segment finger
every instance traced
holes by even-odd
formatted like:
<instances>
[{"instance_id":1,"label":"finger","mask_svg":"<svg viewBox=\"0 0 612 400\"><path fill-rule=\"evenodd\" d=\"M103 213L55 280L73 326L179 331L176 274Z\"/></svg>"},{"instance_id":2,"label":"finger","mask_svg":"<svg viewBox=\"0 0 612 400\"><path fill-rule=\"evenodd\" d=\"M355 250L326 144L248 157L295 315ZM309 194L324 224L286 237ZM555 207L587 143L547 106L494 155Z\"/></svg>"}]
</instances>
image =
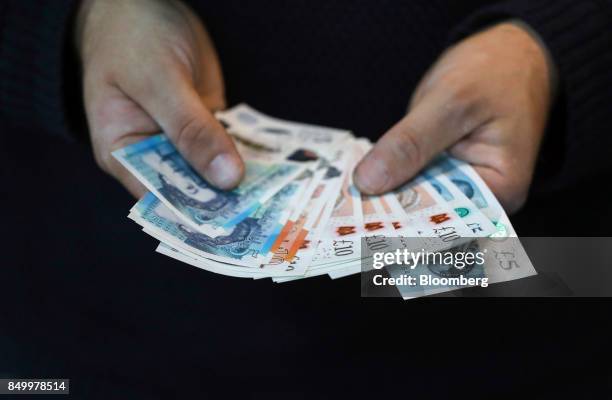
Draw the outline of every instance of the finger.
<instances>
[{"instance_id":1,"label":"finger","mask_svg":"<svg viewBox=\"0 0 612 400\"><path fill-rule=\"evenodd\" d=\"M355 182L363 193L373 195L384 193L397 187L416 175L434 156L445 149L473 129L477 121L470 106L449 106L447 102L453 102L442 96L430 95L422 101L399 122L386 133L382 137L358 165L355 171Z\"/></svg>"},{"instance_id":2,"label":"finger","mask_svg":"<svg viewBox=\"0 0 612 400\"><path fill-rule=\"evenodd\" d=\"M192 167L208 181L217 187L223 189L231 189L239 183L244 174L244 165L231 139L220 124L203 104L202 99L186 75L175 72L167 72L165 76L158 77L155 81L151 81L151 89L144 92L138 92L133 96L163 129Z\"/></svg>"},{"instance_id":3,"label":"finger","mask_svg":"<svg viewBox=\"0 0 612 400\"><path fill-rule=\"evenodd\" d=\"M500 159L501 153L501 149L498 147L485 142L474 141L470 138L458 141L458 142L449 148L448 152L452 156L473 165L487 165L492 168L499 169L497 165Z\"/></svg>"},{"instance_id":4,"label":"finger","mask_svg":"<svg viewBox=\"0 0 612 400\"><path fill-rule=\"evenodd\" d=\"M111 155L112 151L145 139L150 135L160 130L159 126L148 116L144 110L128 98L117 88L100 82L96 82L86 86L86 93L85 104L94 153L97 162L101 168L114 177L136 198L142 197L147 191L141 183Z\"/></svg>"}]
</instances>

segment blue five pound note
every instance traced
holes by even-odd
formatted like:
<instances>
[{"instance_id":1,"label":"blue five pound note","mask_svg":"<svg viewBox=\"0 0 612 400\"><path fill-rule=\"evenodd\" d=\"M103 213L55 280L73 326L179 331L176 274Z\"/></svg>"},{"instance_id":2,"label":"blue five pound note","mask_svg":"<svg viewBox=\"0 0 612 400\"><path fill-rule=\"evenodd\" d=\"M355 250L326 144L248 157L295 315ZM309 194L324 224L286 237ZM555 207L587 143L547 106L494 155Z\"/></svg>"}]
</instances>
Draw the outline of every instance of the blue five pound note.
<instances>
[{"instance_id":1,"label":"blue five pound note","mask_svg":"<svg viewBox=\"0 0 612 400\"><path fill-rule=\"evenodd\" d=\"M188 249L204 257L210 258L223 262L230 262L238 265L251 266L266 262L269 249L280 232L282 225L279 221L282 212L288 205L296 191L297 185L289 184L258 209L233 227L226 235L211 237L196 230L178 220L175 215L150 192L137 203L134 210L146 228L156 230L163 235L175 246Z\"/></svg>"},{"instance_id":2,"label":"blue five pound note","mask_svg":"<svg viewBox=\"0 0 612 400\"><path fill-rule=\"evenodd\" d=\"M168 207L199 232L212 236L225 235L228 231L245 219L287 184L290 179L301 170L301 166L291 163L268 164L261 161L245 160L246 173L243 181L236 189L229 191L222 191L207 183L199 174L195 172L166 136L162 134L128 146L113 153L116 158Z\"/></svg>"}]
</instances>

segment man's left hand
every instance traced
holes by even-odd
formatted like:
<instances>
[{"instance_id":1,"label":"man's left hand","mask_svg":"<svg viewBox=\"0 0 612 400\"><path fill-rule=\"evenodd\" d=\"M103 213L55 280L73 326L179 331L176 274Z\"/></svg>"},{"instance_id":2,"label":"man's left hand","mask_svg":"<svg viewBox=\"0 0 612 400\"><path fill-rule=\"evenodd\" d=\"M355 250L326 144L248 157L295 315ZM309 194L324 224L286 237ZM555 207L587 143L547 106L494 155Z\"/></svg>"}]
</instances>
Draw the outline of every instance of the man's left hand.
<instances>
[{"instance_id":1,"label":"man's left hand","mask_svg":"<svg viewBox=\"0 0 612 400\"><path fill-rule=\"evenodd\" d=\"M554 72L546 51L534 36L520 25L503 23L467 38L445 52L424 77L414 93L408 114L380 138L370 153L360 162L355 171L355 182L362 192L368 194L380 194L393 189L412 178L440 152L448 150L450 154L471 164L491 188L509 213L516 211L525 203L552 101Z\"/></svg>"}]
</instances>

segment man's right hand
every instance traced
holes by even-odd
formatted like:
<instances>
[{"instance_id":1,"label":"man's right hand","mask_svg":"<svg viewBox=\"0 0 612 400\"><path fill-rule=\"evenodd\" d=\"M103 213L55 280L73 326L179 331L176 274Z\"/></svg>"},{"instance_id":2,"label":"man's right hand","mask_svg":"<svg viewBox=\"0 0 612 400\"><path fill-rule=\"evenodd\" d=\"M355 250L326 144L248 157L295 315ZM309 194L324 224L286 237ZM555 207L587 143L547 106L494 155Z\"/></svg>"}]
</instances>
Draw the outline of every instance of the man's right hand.
<instances>
[{"instance_id":1,"label":"man's right hand","mask_svg":"<svg viewBox=\"0 0 612 400\"><path fill-rule=\"evenodd\" d=\"M244 173L244 165L231 140L212 112L225 106L223 80L219 61L210 38L198 17L186 6L178 1L160 0L87 0L82 4L77 17L76 40L82 63L85 106L95 158L100 167L117 179L136 197L142 196L147 190L111 156L110 152L163 130L193 167L210 182L221 189L230 189L238 184Z\"/></svg>"}]
</instances>

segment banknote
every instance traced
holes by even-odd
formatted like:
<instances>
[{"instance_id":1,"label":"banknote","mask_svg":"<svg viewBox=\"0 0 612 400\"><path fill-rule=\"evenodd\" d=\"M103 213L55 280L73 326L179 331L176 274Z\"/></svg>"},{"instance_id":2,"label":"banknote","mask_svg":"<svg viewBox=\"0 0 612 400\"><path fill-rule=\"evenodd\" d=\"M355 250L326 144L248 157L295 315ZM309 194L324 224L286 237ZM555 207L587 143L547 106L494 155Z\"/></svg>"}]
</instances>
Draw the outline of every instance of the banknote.
<instances>
[{"instance_id":1,"label":"banknote","mask_svg":"<svg viewBox=\"0 0 612 400\"><path fill-rule=\"evenodd\" d=\"M465 223L430 183L422 177L418 177L394 190L395 199L391 198L392 203L390 204L396 215L403 215L395 226L397 236L403 236L413 238L421 238L422 247L433 251L447 249L467 240L474 235Z\"/></svg>"},{"instance_id":2,"label":"banknote","mask_svg":"<svg viewBox=\"0 0 612 400\"><path fill-rule=\"evenodd\" d=\"M496 227L486 215L469 199L464 194L460 189L456 186L444 175L437 170L431 169L423 173L424 177L429 183L442 197L451 208L462 220L471 231L474 236L481 237L486 237L496 232Z\"/></svg>"},{"instance_id":3,"label":"banknote","mask_svg":"<svg viewBox=\"0 0 612 400\"><path fill-rule=\"evenodd\" d=\"M246 175L239 187L231 191L222 191L209 184L195 172L165 135L157 135L113 152L114 156L152 192L160 200L185 222L200 232L210 236L227 235L230 229L236 226L302 172L307 165L297 162L266 163L261 160L245 159Z\"/></svg>"},{"instance_id":4,"label":"banknote","mask_svg":"<svg viewBox=\"0 0 612 400\"><path fill-rule=\"evenodd\" d=\"M361 199L363 216L363 227L362 229L363 235L368 235L379 234L390 235L394 233L395 229L393 223L397 219L389 208L382 196L370 196L362 195Z\"/></svg>"},{"instance_id":5,"label":"banknote","mask_svg":"<svg viewBox=\"0 0 612 400\"><path fill-rule=\"evenodd\" d=\"M399 220L401 216L396 214L396 210L391 209L390 200L391 194L375 196L370 196L361 194L361 207L363 226L358 230L361 236L384 235L392 235L395 231ZM365 140L358 143L363 154L367 154L372 149L373 145Z\"/></svg>"},{"instance_id":6,"label":"banknote","mask_svg":"<svg viewBox=\"0 0 612 400\"><path fill-rule=\"evenodd\" d=\"M340 192L332 206L326 208L329 217L326 222L324 218L320 218L318 239L309 270L326 265L345 262L359 258L360 249L359 245L360 239L359 233L363 231L363 217L361 211L361 195L350 182L350 177L344 177Z\"/></svg>"},{"instance_id":7,"label":"banknote","mask_svg":"<svg viewBox=\"0 0 612 400\"><path fill-rule=\"evenodd\" d=\"M294 122L271 117L257 111L245 104L240 104L228 110L220 111L214 115L223 123L229 133L243 140L260 142L279 152L288 151L293 148L301 147L331 158L333 151L343 144L353 139L350 131L308 124Z\"/></svg>"},{"instance_id":8,"label":"banknote","mask_svg":"<svg viewBox=\"0 0 612 400\"><path fill-rule=\"evenodd\" d=\"M352 172L344 175L340 191L336 198L332 213L323 229L322 234L325 238L345 238L358 236L363 226L363 217L361 199L361 194L352 182ZM365 152L362 147L357 142L352 145L351 159L347 161L349 170L352 171L357 163Z\"/></svg>"},{"instance_id":9,"label":"banknote","mask_svg":"<svg viewBox=\"0 0 612 400\"><path fill-rule=\"evenodd\" d=\"M361 254L362 238L365 238L366 245L375 246L387 236L396 235L395 228L399 219L393 212L387 202L386 196L377 197L363 196L369 215L364 215L364 223L359 236L355 235L339 238L320 237L315 254L307 271L307 276L316 276L339 269L345 269L349 263L359 266L361 262ZM359 268L353 269L353 273L359 273Z\"/></svg>"},{"instance_id":10,"label":"banknote","mask_svg":"<svg viewBox=\"0 0 612 400\"><path fill-rule=\"evenodd\" d=\"M320 243L317 234L316 226L320 221L324 211L321 211L319 217L315 223L314 230L307 233L307 234L292 258L288 260L283 256L290 251L291 246L296 242L291 241L290 237L285 240L277 250L278 254L271 263L273 264L276 262L290 267L301 270L301 275L297 275L289 277L273 277L273 281L278 282L286 282L292 280L302 279L313 276L312 272L313 268L312 264L318 247Z\"/></svg>"},{"instance_id":11,"label":"banknote","mask_svg":"<svg viewBox=\"0 0 612 400\"><path fill-rule=\"evenodd\" d=\"M222 275L240 278L256 278L261 274L256 270L245 268L239 269L229 264L225 264L199 257L193 254L190 254L184 250L180 250L172 247L165 243L161 242L156 249L158 253L163 254L176 260L207 271Z\"/></svg>"},{"instance_id":12,"label":"banknote","mask_svg":"<svg viewBox=\"0 0 612 400\"><path fill-rule=\"evenodd\" d=\"M283 282L317 276L325 274L322 268L325 268L325 271L333 269L337 265L343 264L356 258L358 259L358 247L348 253L356 255L354 257L350 256L346 257L349 254L340 251L345 257L338 255L338 259L331 257L321 257L321 251L328 253L324 250L329 243L338 243L339 240L323 237L323 232L327 227L327 223L334 210L337 205L337 201L328 201L320 213L306 239L300 247L296 256L297 262L307 265L306 273L302 276L287 278L275 278L274 281L279 282ZM344 180L344 174L353 172L345 169L340 176L334 173L329 181L326 189L330 189L330 194L325 196L329 199L332 199L339 195L340 185ZM347 241L351 243L358 242L357 238Z\"/></svg>"},{"instance_id":13,"label":"banknote","mask_svg":"<svg viewBox=\"0 0 612 400\"><path fill-rule=\"evenodd\" d=\"M505 232L501 232L488 238L480 238L451 250L458 252L465 252L475 254L480 251L484 258L484 263L460 268L452 265L435 264L419 264L414 270L405 265L393 265L386 268L390 276L397 279L401 276L414 276L415 285L396 285L401 296L406 299L436 294L467 287L467 285L454 284L450 285L420 284L420 276L428 276L432 278L456 278L462 276L466 278L486 278L487 285L497 283L511 281L531 276L537 274L535 269L519 240L515 235L511 236L514 231L505 214L500 220L506 228Z\"/></svg>"},{"instance_id":14,"label":"banknote","mask_svg":"<svg viewBox=\"0 0 612 400\"><path fill-rule=\"evenodd\" d=\"M327 273L334 279L338 277L359 273L361 266L361 247L364 242L360 239L365 238L366 245L375 246L379 241L384 241L386 237L396 235L396 227L399 223L400 218L396 215L388 204L388 196L362 196L363 225L358 236L351 236L344 238L325 238L320 241L318 251L308 271L313 276ZM343 275L335 271L342 270Z\"/></svg>"},{"instance_id":15,"label":"banknote","mask_svg":"<svg viewBox=\"0 0 612 400\"><path fill-rule=\"evenodd\" d=\"M496 231L487 237L477 239L479 248L487 248L485 267L485 271L490 283L495 283L519 279L537 274L537 273L518 237L518 235L501 205L489 188L479 175L467 164L455 159L449 159L443 174L456 178L451 181L468 196L477 199L474 203L491 221L496 226Z\"/></svg>"},{"instance_id":16,"label":"banknote","mask_svg":"<svg viewBox=\"0 0 612 400\"><path fill-rule=\"evenodd\" d=\"M362 267L361 260L358 262L354 262L348 263L344 265L340 265L334 268L327 272L327 273L331 279L338 279L357 274L361 272Z\"/></svg>"},{"instance_id":17,"label":"banknote","mask_svg":"<svg viewBox=\"0 0 612 400\"><path fill-rule=\"evenodd\" d=\"M258 267L268 260L268 251L279 232L284 216L286 206L291 200L296 190L296 185L287 185L278 193L233 228L227 235L212 237L195 230L184 223L152 193L145 195L135 206L131 215L139 224L155 232L174 248L186 248L203 257L250 267Z\"/></svg>"},{"instance_id":18,"label":"banknote","mask_svg":"<svg viewBox=\"0 0 612 400\"><path fill-rule=\"evenodd\" d=\"M406 265L392 265L387 267L387 271L390 276L397 279L401 276L412 277L414 284L396 285L396 286L402 297L406 299L435 294L462 288L462 286L455 284L442 285L424 284L421 283L421 277L444 278L456 278L462 276L466 279L473 278L485 278L486 276L484 264L475 263L458 268L454 265L450 265L432 262L427 264L421 263L414 267ZM465 243L448 250L450 252L454 254L462 253L474 255L480 251L477 240L471 242ZM449 279L448 282L454 282Z\"/></svg>"},{"instance_id":19,"label":"banknote","mask_svg":"<svg viewBox=\"0 0 612 400\"><path fill-rule=\"evenodd\" d=\"M300 244L305 238L308 232L309 227L317 216L316 213L320 212L320 208L325 199L322 197L321 182L325 172L324 170L319 170L315 174L304 194L303 202L302 206L293 210L292 214L288 219L272 247L271 251L279 258L284 261L291 261L295 255Z\"/></svg>"},{"instance_id":20,"label":"banknote","mask_svg":"<svg viewBox=\"0 0 612 400\"><path fill-rule=\"evenodd\" d=\"M445 175L454 185L462 191L467 198L471 200L486 217L494 223L501 218L504 213L503 208L480 176L467 164L459 160L446 156L442 156L433 164L433 168L435 168Z\"/></svg>"},{"instance_id":21,"label":"banknote","mask_svg":"<svg viewBox=\"0 0 612 400\"><path fill-rule=\"evenodd\" d=\"M359 273L361 268L361 260L349 261L326 266L320 266L316 268L310 268L301 276L279 277L272 278L275 283L285 283L308 278L312 278L324 275L328 275L330 278L335 279ZM344 274L341 272L347 272Z\"/></svg>"},{"instance_id":22,"label":"banknote","mask_svg":"<svg viewBox=\"0 0 612 400\"><path fill-rule=\"evenodd\" d=\"M340 182L348 172L346 168L347 156L341 153L330 163L325 163L317 173L317 178L311 182L312 187L306 193L308 198L304 207L289 218L272 249L274 253L273 262L281 263L300 264L310 263L321 231L321 227L328 218L330 214L331 199L336 197L340 188Z\"/></svg>"},{"instance_id":23,"label":"banknote","mask_svg":"<svg viewBox=\"0 0 612 400\"><path fill-rule=\"evenodd\" d=\"M346 167L349 159L343 151L337 157L325 166L323 175L319 181L313 182L316 186L310 194L309 202L313 204L300 213L295 222L290 221L287 225L290 229L284 237L279 236L278 245L271 263L283 264L288 268L295 268L305 272L309 268L316 253L321 233L333 210L334 202L330 201L336 197L340 189L340 185L348 171ZM287 280L287 278L272 278L276 280ZM304 273L303 277L308 276Z\"/></svg>"}]
</instances>

